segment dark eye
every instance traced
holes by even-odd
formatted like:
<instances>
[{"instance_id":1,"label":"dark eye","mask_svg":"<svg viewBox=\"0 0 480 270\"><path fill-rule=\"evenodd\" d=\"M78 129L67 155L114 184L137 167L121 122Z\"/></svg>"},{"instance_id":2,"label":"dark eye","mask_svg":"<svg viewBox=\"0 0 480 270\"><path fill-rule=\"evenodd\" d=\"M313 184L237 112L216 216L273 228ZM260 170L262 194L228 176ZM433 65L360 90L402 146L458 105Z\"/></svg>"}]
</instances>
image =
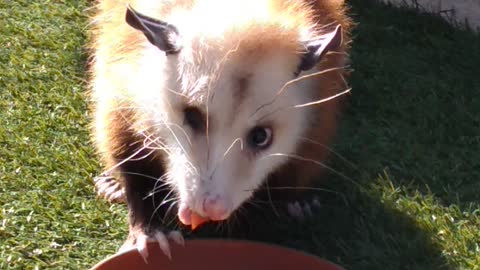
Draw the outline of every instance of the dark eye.
<instances>
[{"instance_id":1,"label":"dark eye","mask_svg":"<svg viewBox=\"0 0 480 270\"><path fill-rule=\"evenodd\" d=\"M250 147L257 150L263 150L269 147L272 141L272 131L270 128L257 126L250 130L250 131L247 136L247 142Z\"/></svg>"},{"instance_id":2,"label":"dark eye","mask_svg":"<svg viewBox=\"0 0 480 270\"><path fill-rule=\"evenodd\" d=\"M203 114L198 108L192 107L188 107L184 109L184 115L185 119L184 122L188 125L195 131L202 131L204 127L204 119Z\"/></svg>"}]
</instances>

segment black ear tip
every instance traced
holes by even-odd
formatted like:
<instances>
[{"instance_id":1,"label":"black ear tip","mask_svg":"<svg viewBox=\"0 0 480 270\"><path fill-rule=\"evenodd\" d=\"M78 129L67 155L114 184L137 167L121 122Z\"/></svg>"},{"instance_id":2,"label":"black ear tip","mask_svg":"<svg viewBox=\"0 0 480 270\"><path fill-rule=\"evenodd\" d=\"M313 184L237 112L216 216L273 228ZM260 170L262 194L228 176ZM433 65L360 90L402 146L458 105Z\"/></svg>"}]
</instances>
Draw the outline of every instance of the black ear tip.
<instances>
[{"instance_id":1,"label":"black ear tip","mask_svg":"<svg viewBox=\"0 0 480 270\"><path fill-rule=\"evenodd\" d=\"M145 36L149 42L168 54L175 53L179 51L181 46L178 44L178 31L176 27L166 22L143 14L137 11L128 3L126 6L125 20L128 25L135 29L142 31Z\"/></svg>"},{"instance_id":2,"label":"black ear tip","mask_svg":"<svg viewBox=\"0 0 480 270\"><path fill-rule=\"evenodd\" d=\"M132 13L135 13L135 11L132 6L128 3L127 5L126 3L126 16L130 16L134 14Z\"/></svg>"},{"instance_id":3,"label":"black ear tip","mask_svg":"<svg viewBox=\"0 0 480 270\"><path fill-rule=\"evenodd\" d=\"M138 27L136 27L138 23L138 19L136 15L136 12L130 4L127 4L126 6L125 21L131 26L138 29Z\"/></svg>"},{"instance_id":4,"label":"black ear tip","mask_svg":"<svg viewBox=\"0 0 480 270\"><path fill-rule=\"evenodd\" d=\"M323 57L327 52L338 49L343 43L343 38L342 27L340 23L330 32L326 33L322 36L316 39L304 43L305 48L306 46L307 52L303 56L298 69L300 71L304 70L308 70L314 67Z\"/></svg>"}]
</instances>

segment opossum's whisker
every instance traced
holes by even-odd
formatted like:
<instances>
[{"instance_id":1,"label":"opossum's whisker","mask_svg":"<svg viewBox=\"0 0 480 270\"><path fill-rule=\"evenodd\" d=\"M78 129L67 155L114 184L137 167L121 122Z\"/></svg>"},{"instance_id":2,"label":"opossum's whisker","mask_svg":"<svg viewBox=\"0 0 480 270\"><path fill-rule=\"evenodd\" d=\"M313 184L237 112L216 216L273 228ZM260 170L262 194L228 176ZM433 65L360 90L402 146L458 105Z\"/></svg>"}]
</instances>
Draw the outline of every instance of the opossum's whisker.
<instances>
[{"instance_id":1,"label":"opossum's whisker","mask_svg":"<svg viewBox=\"0 0 480 270\"><path fill-rule=\"evenodd\" d=\"M210 154L209 133L209 103L212 102L215 95L215 91L210 98L210 90L212 87L211 83L217 80L220 76L223 71L223 68L230 55L231 54L237 51L239 47L242 40L240 40L236 46L235 48L229 50L225 55L220 61L217 66L218 66L215 72L213 72L214 76L215 77L212 77L208 85L207 91L207 95L206 110L206 130L207 152L207 164L209 164L210 160Z\"/></svg>"},{"instance_id":2,"label":"opossum's whisker","mask_svg":"<svg viewBox=\"0 0 480 270\"><path fill-rule=\"evenodd\" d=\"M162 206L168 203L177 199L179 198L174 197L170 197L172 198L162 200L162 202L158 205L156 210ZM171 195L169 192L169 196ZM155 213L156 212L152 213L155 214Z\"/></svg>"},{"instance_id":3,"label":"opossum's whisker","mask_svg":"<svg viewBox=\"0 0 480 270\"><path fill-rule=\"evenodd\" d=\"M154 189L156 190L149 193L141 199L145 200L147 198L152 197L153 203L153 204L157 204L153 201L155 201L155 199L154 195L159 192L168 190L170 188L166 186L169 184L165 183L164 185L159 186Z\"/></svg>"},{"instance_id":4,"label":"opossum's whisker","mask_svg":"<svg viewBox=\"0 0 480 270\"><path fill-rule=\"evenodd\" d=\"M275 187L270 187L270 189L275 190L300 190L319 191L323 191L331 193L340 194L340 193L333 190L323 188L304 186L277 186ZM252 190L253 192L253 189Z\"/></svg>"},{"instance_id":5,"label":"opossum's whisker","mask_svg":"<svg viewBox=\"0 0 480 270\"><path fill-rule=\"evenodd\" d=\"M170 212L175 205L179 202L178 198L176 198L176 200L172 202L166 212L165 211L164 219L167 218ZM176 221L176 217L174 215L170 221L166 223L166 227L170 226L171 223L175 221Z\"/></svg>"},{"instance_id":6,"label":"opossum's whisker","mask_svg":"<svg viewBox=\"0 0 480 270\"><path fill-rule=\"evenodd\" d=\"M246 213L247 215L246 207L245 209L245 205L241 204L243 205L240 205L236 211L234 211L234 215L239 214L243 214L241 215L247 216ZM247 201L248 203L248 200Z\"/></svg>"},{"instance_id":7,"label":"opossum's whisker","mask_svg":"<svg viewBox=\"0 0 480 270\"><path fill-rule=\"evenodd\" d=\"M158 207L160 207L165 204L165 203L169 201L168 197L173 193L173 189L170 189L168 193L165 196L160 203ZM152 202L154 205L155 207L155 198L154 196ZM154 192L150 192L151 195L150 196L155 195L151 193L153 193ZM144 197L144 199L148 197L149 197L148 195ZM157 192L159 192L158 189Z\"/></svg>"},{"instance_id":8,"label":"opossum's whisker","mask_svg":"<svg viewBox=\"0 0 480 270\"><path fill-rule=\"evenodd\" d=\"M165 146L157 145L159 144L155 141L157 140L152 140L148 138L147 138L143 141L143 145L144 149L152 150L151 151L149 154L149 155L158 151L162 151L169 155L171 154L170 150L172 149ZM150 146L151 144L155 144L155 146ZM150 142L148 143L147 144L147 139Z\"/></svg>"},{"instance_id":9,"label":"opossum's whisker","mask_svg":"<svg viewBox=\"0 0 480 270\"><path fill-rule=\"evenodd\" d=\"M222 73L224 69L224 66L228 59L229 59L230 55L238 51L239 48L241 43L243 42L244 38L240 39L235 47L227 51L224 56L219 62L217 66L216 72L214 72L215 76L214 74L215 81L219 78Z\"/></svg>"},{"instance_id":10,"label":"opossum's whisker","mask_svg":"<svg viewBox=\"0 0 480 270\"><path fill-rule=\"evenodd\" d=\"M177 199L176 198L176 197L169 198L169 196L173 193L173 189L171 190L170 190L160 204L157 206L154 205L155 208L151 215L150 219L148 223L150 224L152 221L155 215L160 208L164 205Z\"/></svg>"},{"instance_id":11,"label":"opossum's whisker","mask_svg":"<svg viewBox=\"0 0 480 270\"><path fill-rule=\"evenodd\" d=\"M310 102L302 104L295 105L292 107L296 108L300 108L309 106L316 105L320 104L338 97L342 95L346 94L350 92L352 88L349 88L339 93L334 95L327 98L322 99L315 101Z\"/></svg>"},{"instance_id":12,"label":"opossum's whisker","mask_svg":"<svg viewBox=\"0 0 480 270\"><path fill-rule=\"evenodd\" d=\"M240 149L243 150L243 142L241 138L239 137L236 139L235 139L225 152L223 156L224 159L226 156L234 145L235 145L235 144L238 140L240 143Z\"/></svg>"},{"instance_id":13,"label":"opossum's whisker","mask_svg":"<svg viewBox=\"0 0 480 270\"><path fill-rule=\"evenodd\" d=\"M145 150L145 147L141 147L141 148L128 157L124 159L120 162L116 164L107 170L102 173L103 174L108 174L112 172L115 169L125 163L132 159L135 156L140 153L141 153L141 151Z\"/></svg>"},{"instance_id":14,"label":"opossum's whisker","mask_svg":"<svg viewBox=\"0 0 480 270\"><path fill-rule=\"evenodd\" d=\"M180 148L184 154L188 156L188 152L186 152L184 147L183 145L178 138L169 125L170 124L166 122L164 118L163 120L162 118L163 122L180 147ZM198 172L194 166L188 161L192 166L192 167L195 171L195 172L198 176ZM167 105L171 108L172 108L172 106L168 100L166 100ZM187 135L188 141L189 139Z\"/></svg>"},{"instance_id":15,"label":"opossum's whisker","mask_svg":"<svg viewBox=\"0 0 480 270\"><path fill-rule=\"evenodd\" d=\"M274 212L277 217L279 216L278 212L274 205L272 201L269 185L269 184L268 180L266 183L267 191L268 199L271 206Z\"/></svg>"},{"instance_id":16,"label":"opossum's whisker","mask_svg":"<svg viewBox=\"0 0 480 270\"><path fill-rule=\"evenodd\" d=\"M156 146L151 146L153 147L147 146L146 149L149 149L155 151L153 152L158 151L162 151L169 155L171 155L170 149L171 150L174 148L169 148L165 146L162 146L158 145Z\"/></svg>"},{"instance_id":17,"label":"opossum's whisker","mask_svg":"<svg viewBox=\"0 0 480 270\"><path fill-rule=\"evenodd\" d=\"M216 232L223 231L224 227L224 226L223 222L219 222L215 224L215 230Z\"/></svg>"},{"instance_id":18,"label":"opossum's whisker","mask_svg":"<svg viewBox=\"0 0 480 270\"><path fill-rule=\"evenodd\" d=\"M265 203L269 203L267 202L260 201L256 199L249 199L251 200L247 200L246 203L251 205L257 208L263 209L262 208L261 204L260 206L258 202ZM252 191L254 191L253 189Z\"/></svg>"},{"instance_id":19,"label":"opossum's whisker","mask_svg":"<svg viewBox=\"0 0 480 270\"><path fill-rule=\"evenodd\" d=\"M270 189L275 190L297 190L316 191L320 191L329 193L337 195L341 197L347 205L348 203L346 196L342 193L334 190L322 188L315 187L301 186L280 186L278 187L270 187Z\"/></svg>"},{"instance_id":20,"label":"opossum's whisker","mask_svg":"<svg viewBox=\"0 0 480 270\"><path fill-rule=\"evenodd\" d=\"M162 185L172 184L173 181L172 177L173 173L171 172L166 172L160 177L156 180L156 186L157 184L162 182ZM154 185L154 189L155 191L155 187Z\"/></svg>"},{"instance_id":21,"label":"opossum's whisker","mask_svg":"<svg viewBox=\"0 0 480 270\"><path fill-rule=\"evenodd\" d=\"M211 83L219 81L218 80L218 79L222 74L224 70L224 67L230 56L232 54L238 51L239 48L244 39L242 39L244 38L240 39L235 47L231 49L229 49L218 63L214 72L211 73L214 75L212 75L209 86L209 90L211 87ZM210 98L207 91L207 97L209 97L209 101L212 102L214 98L215 94L215 92L213 93L211 97Z\"/></svg>"},{"instance_id":22,"label":"opossum's whisker","mask_svg":"<svg viewBox=\"0 0 480 270\"><path fill-rule=\"evenodd\" d=\"M166 87L165 89L168 91L183 97L188 99L189 98L188 96L184 94L174 90L170 88Z\"/></svg>"},{"instance_id":23,"label":"opossum's whisker","mask_svg":"<svg viewBox=\"0 0 480 270\"><path fill-rule=\"evenodd\" d=\"M238 213L234 212L231 216L229 220L228 218L225 223L227 230L227 235L230 236L232 235L232 227L239 222Z\"/></svg>"},{"instance_id":24,"label":"opossum's whisker","mask_svg":"<svg viewBox=\"0 0 480 270\"><path fill-rule=\"evenodd\" d=\"M155 150L151 150L151 151L142 156L141 156L137 158L131 158L130 161L137 161L142 160L146 158L151 155L151 154L155 152ZM146 150L149 147L145 147Z\"/></svg>"},{"instance_id":25,"label":"opossum's whisker","mask_svg":"<svg viewBox=\"0 0 480 270\"><path fill-rule=\"evenodd\" d=\"M158 126L167 125L171 126L176 127L179 129L180 129L187 139L188 142L190 146L192 145L191 140L184 128L177 124L170 122L162 121L164 122L157 124L151 126L153 127Z\"/></svg>"},{"instance_id":26,"label":"opossum's whisker","mask_svg":"<svg viewBox=\"0 0 480 270\"><path fill-rule=\"evenodd\" d=\"M212 178L218 168L224 161L226 157L226 156L237 141L240 141L240 146L242 151L243 149L243 143L241 138L239 137L232 142L232 143L224 153L224 154L221 160L216 164L212 173L210 177L211 178Z\"/></svg>"},{"instance_id":27,"label":"opossum's whisker","mask_svg":"<svg viewBox=\"0 0 480 270\"><path fill-rule=\"evenodd\" d=\"M137 110L143 108L139 106L119 106L121 107L116 107L109 110L109 112L123 111L130 110Z\"/></svg>"},{"instance_id":28,"label":"opossum's whisker","mask_svg":"<svg viewBox=\"0 0 480 270\"><path fill-rule=\"evenodd\" d=\"M153 176L140 173L136 172L125 171L125 172L122 171L123 174L134 175L141 176L152 180L156 180L159 178L153 177Z\"/></svg>"},{"instance_id":29,"label":"opossum's whisker","mask_svg":"<svg viewBox=\"0 0 480 270\"><path fill-rule=\"evenodd\" d=\"M312 159L307 158L300 156L291 154L279 153L273 153L275 154L270 154L266 156L259 158L262 159L272 157L286 157L296 159L302 161L311 162L315 164L325 168L344 178L345 179L350 181L357 186L361 188L362 188L360 184L351 178L342 173L319 161Z\"/></svg>"},{"instance_id":30,"label":"opossum's whisker","mask_svg":"<svg viewBox=\"0 0 480 270\"><path fill-rule=\"evenodd\" d=\"M188 152L185 149L176 135L167 123L165 122L167 128L170 132L180 147L180 148L185 155L188 156ZM187 164L188 162L191 166L191 169L193 169L195 174L199 174L197 170L190 161L187 160Z\"/></svg>"},{"instance_id":31,"label":"opossum's whisker","mask_svg":"<svg viewBox=\"0 0 480 270\"><path fill-rule=\"evenodd\" d=\"M201 175L199 174L198 174L197 170L194 166L188 159L184 160L180 160L177 158L172 158L174 159L170 159L174 162L175 166L177 166L179 165L185 168L188 172L193 174L197 176Z\"/></svg>"},{"instance_id":32,"label":"opossum's whisker","mask_svg":"<svg viewBox=\"0 0 480 270\"><path fill-rule=\"evenodd\" d=\"M146 149L159 150L164 152L169 155L171 155L171 151L170 151L172 148L167 147L167 145L161 141L162 140L158 137L154 139L152 139L150 138L154 135L152 134L147 137L146 135L143 142ZM151 147L150 146L146 146L148 140L149 142L150 140L151 144L155 144L155 146Z\"/></svg>"},{"instance_id":33,"label":"opossum's whisker","mask_svg":"<svg viewBox=\"0 0 480 270\"><path fill-rule=\"evenodd\" d=\"M188 142L191 147L192 143L190 138L188 134L185 130L184 128L177 124L172 123L168 123L171 125L180 129L187 139Z\"/></svg>"},{"instance_id":34,"label":"opossum's whisker","mask_svg":"<svg viewBox=\"0 0 480 270\"><path fill-rule=\"evenodd\" d=\"M145 141L142 147L133 154L111 168L105 171L104 173L109 173L114 169L128 161L136 160L140 160L145 158L152 154L153 152L154 151L150 152L143 156L138 158L132 158L135 156L145 149L147 149L148 148L150 144L145 144ZM124 111L121 111L120 114L121 116L126 122L131 124L130 120L122 113ZM144 136L145 136L143 133L141 134Z\"/></svg>"},{"instance_id":35,"label":"opossum's whisker","mask_svg":"<svg viewBox=\"0 0 480 270\"><path fill-rule=\"evenodd\" d=\"M260 121L265 118L280 111L291 109L300 108L309 106L316 105L326 102L338 97L339 96L346 94L351 91L352 88L348 88L348 89L336 94L323 99L303 104L296 105L284 107L277 108L276 110L269 112L262 116L257 119L257 121Z\"/></svg>"},{"instance_id":36,"label":"opossum's whisker","mask_svg":"<svg viewBox=\"0 0 480 270\"><path fill-rule=\"evenodd\" d=\"M258 107L250 117L252 117L259 111L263 108L267 106L269 106L275 102L277 97L286 89L291 85L300 81L310 78L322 75L326 73L347 68L349 67L347 66L342 66L340 67L336 67L322 70L322 71L317 72L301 76L286 82L280 89L276 94L271 101L264 104Z\"/></svg>"},{"instance_id":37,"label":"opossum's whisker","mask_svg":"<svg viewBox=\"0 0 480 270\"><path fill-rule=\"evenodd\" d=\"M171 183L172 182L168 181L171 174L169 173L167 173L163 175L159 178L154 180L156 181L152 190L149 194L148 196L152 196L156 194L158 192L165 190ZM158 184L161 183L160 185Z\"/></svg>"},{"instance_id":38,"label":"opossum's whisker","mask_svg":"<svg viewBox=\"0 0 480 270\"><path fill-rule=\"evenodd\" d=\"M341 159L348 164L353 168L357 170L359 170L358 166L356 165L352 162L348 160L343 156L326 145L311 139L306 137L299 136L300 139L303 140L307 141L314 144L318 145L326 149Z\"/></svg>"},{"instance_id":39,"label":"opossum's whisker","mask_svg":"<svg viewBox=\"0 0 480 270\"><path fill-rule=\"evenodd\" d=\"M174 197L168 200L168 196L170 196L172 191L172 189L170 189L170 190L167 194L162 200L158 206L159 207L154 206L156 205L155 198L155 192L150 192L147 196L143 197L143 201L144 200L149 197L152 197L152 204L155 208L156 207L152 215L153 216L157 210L165 204L176 198ZM157 192L159 192L168 190L168 186L167 188L163 187L165 188L158 187L156 191Z\"/></svg>"},{"instance_id":40,"label":"opossum's whisker","mask_svg":"<svg viewBox=\"0 0 480 270\"><path fill-rule=\"evenodd\" d=\"M332 55L340 55L349 56L349 54L345 52L332 51L328 51L325 55L325 56Z\"/></svg>"}]
</instances>

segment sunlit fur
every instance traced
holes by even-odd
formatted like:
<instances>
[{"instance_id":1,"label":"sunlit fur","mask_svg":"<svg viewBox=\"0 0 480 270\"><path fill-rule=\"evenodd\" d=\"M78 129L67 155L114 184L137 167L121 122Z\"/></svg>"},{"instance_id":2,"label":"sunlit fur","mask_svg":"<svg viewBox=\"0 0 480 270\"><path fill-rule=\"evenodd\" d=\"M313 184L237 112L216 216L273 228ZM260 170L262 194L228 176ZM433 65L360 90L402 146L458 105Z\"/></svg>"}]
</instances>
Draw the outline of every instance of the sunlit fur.
<instances>
[{"instance_id":1,"label":"sunlit fur","mask_svg":"<svg viewBox=\"0 0 480 270\"><path fill-rule=\"evenodd\" d=\"M95 119L93 126L95 142L107 170L119 163L111 159L112 153L122 151L125 146L116 143L125 130L132 129L150 139L149 147L158 149L152 154L163 156L170 175L168 180L182 202L202 215L202 202L207 194L221 196L232 213L251 196L254 189L264 182L268 175L274 173L288 177L292 176L286 172L295 172L295 178L284 180L304 186L321 168L315 164L288 159L285 155L292 154L319 161L327 158L327 150L320 144L328 144L335 131L339 99L334 99L319 105L296 108L292 106L325 98L349 88L344 81L345 69L340 69L292 84L268 106L261 107L272 100L285 83L291 80L300 60L299 52L303 50L300 41L320 36L337 23L343 26L344 43L336 52L327 54L317 67L301 75L347 64L347 54L351 22L345 14L342 0L299 1L295 0L199 0L195 1L177 0L150 1L140 0L128 2L139 12L175 25L179 30L183 47L179 55L167 55L147 41L141 32L134 30L124 22L126 0L103 0L98 2L98 13L93 21L94 33L92 37L93 59L91 71L91 94ZM267 150L258 152L252 151L245 140L248 131L256 125L267 125L273 129L273 143ZM196 106L209 116L205 133L196 133L185 124L183 110L186 105ZM300 139L305 137L320 143Z\"/></svg>"}]
</instances>

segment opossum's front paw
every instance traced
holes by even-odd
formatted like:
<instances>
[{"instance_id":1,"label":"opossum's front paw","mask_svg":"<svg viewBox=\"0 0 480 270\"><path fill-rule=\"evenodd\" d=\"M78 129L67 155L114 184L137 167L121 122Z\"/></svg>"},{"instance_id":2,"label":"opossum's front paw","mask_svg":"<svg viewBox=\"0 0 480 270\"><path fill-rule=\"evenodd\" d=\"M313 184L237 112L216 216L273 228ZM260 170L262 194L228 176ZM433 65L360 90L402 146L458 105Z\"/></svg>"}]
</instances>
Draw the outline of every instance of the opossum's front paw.
<instances>
[{"instance_id":1,"label":"opossum's front paw","mask_svg":"<svg viewBox=\"0 0 480 270\"><path fill-rule=\"evenodd\" d=\"M143 230L139 229L135 229L130 231L129 235L126 241L118 251L121 252L132 248L136 248L146 263L148 263L148 253L147 242L157 242L160 248L167 257L171 260L171 256L169 240L171 240L180 245L184 246L184 239L181 233L177 231L172 231L166 234L161 231L157 230L151 232L147 234Z\"/></svg>"},{"instance_id":2,"label":"opossum's front paw","mask_svg":"<svg viewBox=\"0 0 480 270\"><path fill-rule=\"evenodd\" d=\"M315 209L319 209L321 206L317 198L316 197L309 201L303 201L301 202L297 201L291 202L287 204L287 210L290 216L291 216L301 221L305 220L305 218L309 218L313 216L314 212Z\"/></svg>"},{"instance_id":3,"label":"opossum's front paw","mask_svg":"<svg viewBox=\"0 0 480 270\"><path fill-rule=\"evenodd\" d=\"M117 203L125 202L125 193L124 189L118 181L112 175L108 174L103 174L94 178L95 188L96 186L98 196L102 197L106 199L110 202L119 202Z\"/></svg>"}]
</instances>

